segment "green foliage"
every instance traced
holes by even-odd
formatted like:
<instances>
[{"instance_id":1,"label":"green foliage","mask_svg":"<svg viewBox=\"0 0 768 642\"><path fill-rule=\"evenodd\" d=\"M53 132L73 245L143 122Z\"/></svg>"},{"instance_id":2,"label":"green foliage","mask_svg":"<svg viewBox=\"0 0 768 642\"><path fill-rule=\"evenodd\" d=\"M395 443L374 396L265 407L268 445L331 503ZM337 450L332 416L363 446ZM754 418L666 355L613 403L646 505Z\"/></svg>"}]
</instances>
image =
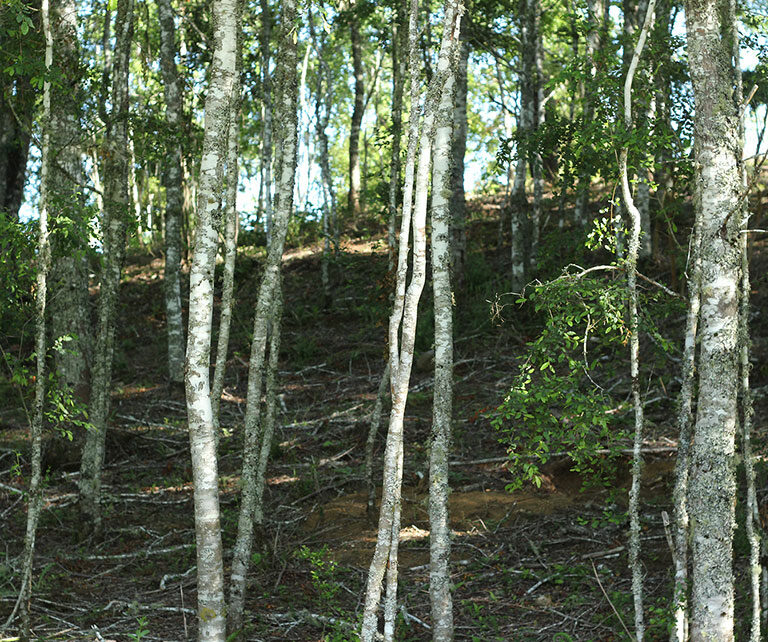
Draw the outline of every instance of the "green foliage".
<instances>
[{"instance_id":1,"label":"green foliage","mask_svg":"<svg viewBox=\"0 0 768 642\"><path fill-rule=\"evenodd\" d=\"M620 450L620 442L627 437L627 431L615 414L616 402L595 379L612 375L612 369L608 358L612 350L620 349L627 342L628 332L624 319L625 291L622 282L610 282L597 278L575 278L566 274L553 282L535 287L517 302L532 304L536 312L544 314L544 326L540 335L528 344L529 352L507 396L492 417L492 425L500 432L500 441L507 446L510 457L510 469L515 478L507 490L515 490L527 482L541 486L541 466L549 460L552 452L566 452L573 461L573 470L593 481L604 480ZM608 450L604 456L598 450Z\"/></svg>"},{"instance_id":2,"label":"green foliage","mask_svg":"<svg viewBox=\"0 0 768 642\"><path fill-rule=\"evenodd\" d=\"M337 565L331 558L326 544L320 550L312 550L303 544L294 554L297 559L307 562L310 567L310 575L313 586L324 608L337 611L337 597L340 587L334 577L337 571Z\"/></svg>"},{"instance_id":3,"label":"green foliage","mask_svg":"<svg viewBox=\"0 0 768 642\"><path fill-rule=\"evenodd\" d=\"M137 617L137 627L135 632L127 634L127 637L135 642L139 642L148 636L150 632L147 628L147 619L145 616Z\"/></svg>"}]
</instances>

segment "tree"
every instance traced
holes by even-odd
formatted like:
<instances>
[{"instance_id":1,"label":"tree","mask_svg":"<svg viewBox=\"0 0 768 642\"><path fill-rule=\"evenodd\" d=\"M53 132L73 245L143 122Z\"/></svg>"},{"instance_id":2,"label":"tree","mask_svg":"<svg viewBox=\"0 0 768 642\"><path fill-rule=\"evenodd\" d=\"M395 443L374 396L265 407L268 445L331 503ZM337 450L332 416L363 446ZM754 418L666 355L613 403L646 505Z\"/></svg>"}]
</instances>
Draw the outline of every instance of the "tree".
<instances>
[{"instance_id":1,"label":"tree","mask_svg":"<svg viewBox=\"0 0 768 642\"><path fill-rule=\"evenodd\" d=\"M389 358L392 403L384 459L383 486L376 546L368 574L361 637L364 642L372 641L377 631L377 611L381 595L381 584L386 570L386 596L384 606L384 640L393 640L397 600L397 565L403 457L403 421L413 360L418 304L425 280L426 256L425 234L428 187L437 123L443 123L443 139L439 148L441 165L444 172L442 188L450 184L450 135L445 141L445 122L450 130L453 119L453 91L462 3L448 0L444 8L443 32L436 72L430 82L424 107L424 114L419 133L419 154L415 177L413 171L416 146L417 106L419 101L418 62L418 5L412 1L409 29L412 110L402 218L400 232L395 299L389 327ZM435 553L439 559L434 562L439 611L451 602L445 599L445 541L441 538ZM443 228L444 247L437 246L443 254L443 268L450 270L450 254L447 229ZM409 234L411 226L413 230L413 262L410 282L406 292L406 278L408 270ZM450 349L441 335L441 369L450 361ZM443 612L439 612L441 630L452 631L452 620ZM447 225L448 198L446 193L444 197L443 225ZM448 271L437 287L442 297L445 293L445 279L450 277ZM447 524L447 516L443 508L442 515L435 508L435 517ZM443 388L440 395L450 404L450 394ZM436 447L447 447L444 432ZM441 485L448 480L435 478L435 483ZM439 493L446 490L441 486L435 501L441 502ZM446 455L447 450L443 450L437 459ZM441 472L438 467L436 473L439 478Z\"/></svg>"},{"instance_id":2,"label":"tree","mask_svg":"<svg viewBox=\"0 0 768 642\"><path fill-rule=\"evenodd\" d=\"M448 457L450 450L453 403L453 293L451 287L452 258L451 245L451 225L456 206L454 189L457 181L452 167L457 155L454 136L466 136L466 131L459 130L463 120L460 113L456 132L456 85L463 83L459 91L466 92L466 41L461 42L459 32L463 6L459 0L451 4L446 3L446 20L444 28L450 38L450 48L438 61L436 79L441 80L440 99L435 118L433 154L431 217L431 236L433 291L435 326L435 360L433 402L433 421L429 468L430 570L430 596L434 642L447 642L453 640L453 608L451 595L450 544L451 533L448 510L449 483L448 478Z\"/></svg>"},{"instance_id":3,"label":"tree","mask_svg":"<svg viewBox=\"0 0 768 642\"><path fill-rule=\"evenodd\" d=\"M180 279L181 241L181 224L183 209L183 185L181 128L182 122L182 87L176 64L176 52L174 15L170 0L159 0L158 6L161 40L161 65L166 106L166 118L170 135L168 147L168 163L165 176L166 196L165 229L165 300L168 343L168 369L170 382L179 386L183 385L184 345Z\"/></svg>"},{"instance_id":4,"label":"tree","mask_svg":"<svg viewBox=\"0 0 768 642\"><path fill-rule=\"evenodd\" d=\"M55 365L59 384L73 391L83 401L87 396L88 368L92 353L88 290L88 249L89 233L83 186L81 131L82 103L80 88L82 74L78 41L77 7L74 1L68 0L52 4L50 15L54 44L54 65L59 76L56 82L52 84L51 142L52 146L50 198L53 212L51 223L52 260L50 314L53 341L65 341L64 349L55 351Z\"/></svg>"},{"instance_id":5,"label":"tree","mask_svg":"<svg viewBox=\"0 0 768 642\"><path fill-rule=\"evenodd\" d=\"M363 62L363 47L360 29L359 7L356 0L348 0L349 22L354 81L354 101L350 127L349 150L349 179L348 212L352 220L356 221L362 212L361 199L361 174L359 149L360 131L365 108L365 84Z\"/></svg>"},{"instance_id":6,"label":"tree","mask_svg":"<svg viewBox=\"0 0 768 642\"><path fill-rule=\"evenodd\" d=\"M276 359L267 375L267 389L270 377L274 379L280 339L281 301L281 264L288 223L292 211L297 157L298 116L297 111L297 3L293 0L282 2L276 76L277 89L276 104L276 185L273 226L270 231L271 238L260 286L254 321L248 378L242 476L242 496L237 535L233 555L228 622L229 634L241 633L247 573L251 559L254 526L259 527L263 524L262 498L266 466L271 444L270 421L262 421L261 408L262 386L270 325L272 337L270 361Z\"/></svg>"},{"instance_id":7,"label":"tree","mask_svg":"<svg viewBox=\"0 0 768 642\"><path fill-rule=\"evenodd\" d=\"M133 23L134 0L118 0L115 24L115 47L113 57L111 103L112 108L103 147L104 207L101 224L103 250L97 332L90 400L90 418L93 428L87 433L81 461L80 498L81 510L91 521L91 526L96 533L101 532L101 475L104 461L106 433L109 414L114 347L115 317L119 285L125 248L127 224L130 207L128 151L129 65Z\"/></svg>"},{"instance_id":8,"label":"tree","mask_svg":"<svg viewBox=\"0 0 768 642\"><path fill-rule=\"evenodd\" d=\"M205 127L196 212L196 230L190 277L190 299L185 382L194 487L195 527L197 557L199 642L223 642L226 638L226 607L224 595L223 554L220 525L216 439L209 378L213 300L213 275L220 222L232 97L237 80L237 45L242 4L237 0L225 0L214 4L212 19L214 35L209 87L205 104Z\"/></svg>"},{"instance_id":9,"label":"tree","mask_svg":"<svg viewBox=\"0 0 768 642\"><path fill-rule=\"evenodd\" d=\"M740 266L739 237L743 194L738 106L734 99L733 25L735 18L732 4L722 0L688 1L685 6L689 64L695 100L694 129L696 144L696 178L700 191L696 215L701 227L701 286L699 384L688 493L692 550L691 639L732 641L734 621L733 550L735 491L735 438L737 415L739 341L738 324Z\"/></svg>"}]
</instances>

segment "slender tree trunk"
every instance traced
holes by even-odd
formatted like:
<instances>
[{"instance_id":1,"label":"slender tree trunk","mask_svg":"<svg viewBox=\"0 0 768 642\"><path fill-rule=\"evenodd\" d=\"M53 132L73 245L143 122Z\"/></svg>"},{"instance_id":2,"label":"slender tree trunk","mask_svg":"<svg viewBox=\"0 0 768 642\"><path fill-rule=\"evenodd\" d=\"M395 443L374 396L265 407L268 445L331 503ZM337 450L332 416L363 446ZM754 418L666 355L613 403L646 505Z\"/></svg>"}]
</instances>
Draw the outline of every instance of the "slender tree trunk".
<instances>
[{"instance_id":1,"label":"slender tree trunk","mask_svg":"<svg viewBox=\"0 0 768 642\"><path fill-rule=\"evenodd\" d=\"M30 143L31 122L34 111L34 93L28 79L19 75L12 81L4 80L12 86L6 93L0 93L0 215L10 221L17 221L21 204L23 200L23 192L27 174L26 169ZM29 128L20 125L17 120L18 115L30 124Z\"/></svg>"},{"instance_id":2,"label":"slender tree trunk","mask_svg":"<svg viewBox=\"0 0 768 642\"><path fill-rule=\"evenodd\" d=\"M459 52L454 106L452 148L452 177L450 206L451 210L451 227L450 225L453 281L457 290L463 288L466 247L466 200L464 184L464 160L468 127L467 118L468 65L470 46L466 33L467 25L465 20L462 30Z\"/></svg>"},{"instance_id":3,"label":"slender tree trunk","mask_svg":"<svg viewBox=\"0 0 768 642\"><path fill-rule=\"evenodd\" d=\"M242 55L242 34L239 30L236 58L236 77L231 98L227 151L227 176L226 185L224 239L224 259L219 327L214 375L211 394L213 415L217 438L219 434L221 397L223 392L229 343L231 323L234 305L234 276L237 251L237 239L239 220L237 205L237 197L239 181L239 143L240 127Z\"/></svg>"},{"instance_id":4,"label":"slender tree trunk","mask_svg":"<svg viewBox=\"0 0 768 642\"><path fill-rule=\"evenodd\" d=\"M384 608L384 640L393 640L396 608L398 542L400 527L400 503L403 450L403 419L413 358L418 302L425 282L426 252L425 228L426 224L427 195L436 118L447 76L455 72L455 59L458 41L461 10L459 2L448 1L445 5L443 34L437 70L428 89L420 138L420 149L415 181L415 198L412 215L409 176L413 176L412 168L406 165L406 182L399 245L397 280L393 313L390 318L389 339L392 405L384 461L383 486L376 546L370 568L366 591L361 638L365 642L373 640L377 631L377 611L381 594L381 583L386 570L387 593ZM409 33L411 78L412 110L418 103L418 54L417 3L412 1ZM413 263L410 282L406 292L406 279L408 268L409 230L413 227ZM409 149L415 145L414 137L409 138ZM410 131L414 133L414 122L412 117Z\"/></svg>"},{"instance_id":5,"label":"slender tree trunk","mask_svg":"<svg viewBox=\"0 0 768 642\"><path fill-rule=\"evenodd\" d=\"M456 153L453 138L456 119L456 93L457 77L466 82L466 40L453 45L448 54L448 60L438 62L438 78L442 79L441 96L435 119L435 133L433 143L432 195L431 206L431 240L435 337L435 367L433 395L433 420L429 475L430 565L430 595L433 637L434 642L449 642L454 639L450 568L451 535L448 506L449 487L448 478L448 457L450 452L453 390L453 293L451 287L451 223L455 194L453 188L456 184L452 166ZM460 23L464 5L458 0L446 12L455 11L453 22L444 26L446 30ZM466 85L458 90L466 92ZM466 137L466 131L457 133Z\"/></svg>"},{"instance_id":6,"label":"slender tree trunk","mask_svg":"<svg viewBox=\"0 0 768 642\"><path fill-rule=\"evenodd\" d=\"M534 169L533 156L529 150L532 135L537 123L536 109L537 87L536 59L538 14L539 10L538 0L521 0L521 36L520 107L517 130L517 162L514 183L510 200L511 220L511 237L512 287L514 291L521 291L526 282L528 265L530 258L531 227L530 210L527 199L526 188L526 173L530 165L532 175Z\"/></svg>"},{"instance_id":7,"label":"slender tree trunk","mask_svg":"<svg viewBox=\"0 0 768 642\"><path fill-rule=\"evenodd\" d=\"M46 355L47 351L46 330L46 312L47 278L51 262L51 252L48 227L48 220L52 113L51 102L51 81L46 79L43 90L42 156L38 248L36 286L36 321L35 344L36 367L34 411L30 428L31 456L31 474L28 498L26 530L24 544L21 584L18 604L21 608L21 640L31 640L30 602L31 598L36 532L42 505L42 440L46 386ZM48 71L52 69L54 44L48 0L42 0L41 12L45 39L45 66Z\"/></svg>"},{"instance_id":8,"label":"slender tree trunk","mask_svg":"<svg viewBox=\"0 0 768 642\"><path fill-rule=\"evenodd\" d=\"M261 147L261 180L264 199L264 229L266 236L266 242L268 246L271 240L272 222L272 144L273 121L272 80L270 72L272 16L269 0L261 0L261 27L260 38L261 60L261 75L263 110L263 123Z\"/></svg>"},{"instance_id":9,"label":"slender tree trunk","mask_svg":"<svg viewBox=\"0 0 768 642\"><path fill-rule=\"evenodd\" d=\"M90 418L93 428L87 433L81 461L80 498L82 513L91 520L93 531L101 532L101 479L105 450L105 442L109 412L116 311L119 284L125 249L127 221L130 214L129 171L128 163L129 56L133 29L134 0L118 0L115 28L115 47L113 59L111 101L112 111L104 145L103 181L104 185L104 210L102 218L102 243L103 247L96 348L90 402Z\"/></svg>"},{"instance_id":10,"label":"slender tree trunk","mask_svg":"<svg viewBox=\"0 0 768 642\"><path fill-rule=\"evenodd\" d=\"M736 491L735 474L735 439L737 416L739 339L738 334L738 308L740 273L739 232L741 221L742 176L738 110L734 100L733 29L734 20L733 5L729 0L688 1L685 6L689 64L695 100L694 132L696 143L696 179L701 191L699 216L702 236L701 335L698 399L692 453L689 499L693 567L691 606L691 639L733 641L734 590L732 565Z\"/></svg>"},{"instance_id":11,"label":"slender tree trunk","mask_svg":"<svg viewBox=\"0 0 768 642\"><path fill-rule=\"evenodd\" d=\"M212 17L214 40L209 87L205 104L205 125L199 183L194 247L190 277L190 300L185 383L194 487L198 591L198 641L224 642L226 635L226 608L224 595L223 554L221 538L215 429L209 380L213 299L213 277L223 196L224 174L227 152L227 135L231 113L231 101L237 80L237 44L240 27L241 4L236 0L222 0L214 4Z\"/></svg>"},{"instance_id":12,"label":"slender tree trunk","mask_svg":"<svg viewBox=\"0 0 768 642\"><path fill-rule=\"evenodd\" d=\"M605 11L604 0L587 0L587 20L586 53L589 64L590 79L594 82L597 71L596 58L601 47L602 39L602 22ZM591 179L592 175L589 167L582 167L579 174L578 187L575 209L575 223L581 227L587 223ZM592 89L591 85L584 95L584 124L588 127L594 117L594 103L592 99Z\"/></svg>"},{"instance_id":13,"label":"slender tree trunk","mask_svg":"<svg viewBox=\"0 0 768 642\"><path fill-rule=\"evenodd\" d=\"M390 161L390 177L388 195L388 267L391 272L395 269L397 252L396 247L396 229L401 162L400 157L402 130L402 121L403 101L406 65L405 50L407 45L406 12L407 6L405 2L397 2L395 20L392 27L392 43L391 47L393 92L392 93L392 145Z\"/></svg>"},{"instance_id":14,"label":"slender tree trunk","mask_svg":"<svg viewBox=\"0 0 768 642\"><path fill-rule=\"evenodd\" d=\"M375 495L376 487L373 474L374 464L373 465L375 441L381 424L381 419L386 393L390 385L390 364L388 360L381 377L373 410L372 410L369 430L366 442L365 457L365 475L368 491L367 512L369 516L373 516L375 504Z\"/></svg>"},{"instance_id":15,"label":"slender tree trunk","mask_svg":"<svg viewBox=\"0 0 768 642\"><path fill-rule=\"evenodd\" d=\"M620 169L623 199L631 221L630 237L626 264L629 295L630 370L635 421L632 473L632 481L629 494L630 539L629 548L629 563L632 574L632 587L635 618L635 635L638 642L644 640L643 585L642 568L640 558L640 536L641 530L639 508L642 465L643 409L640 392L639 365L639 333L637 279L637 261L640 244L641 224L641 214L633 201L628 175L628 149L625 145L620 152ZM632 110L632 84L647 36L652 24L654 8L656 0L650 0L642 29L628 69L624 85L624 125L627 131L631 131L633 127Z\"/></svg>"},{"instance_id":16,"label":"slender tree trunk","mask_svg":"<svg viewBox=\"0 0 768 642\"><path fill-rule=\"evenodd\" d=\"M543 192L544 185L542 156L540 149L532 150L530 162L533 185L533 206L529 223L530 231L530 246L528 262L528 268L533 271L536 265L540 232ZM545 123L543 61L543 37L541 31L541 4L537 1L533 9L534 41L535 46L534 73L535 92L534 97L534 130L537 131L543 127Z\"/></svg>"},{"instance_id":17,"label":"slender tree trunk","mask_svg":"<svg viewBox=\"0 0 768 642\"><path fill-rule=\"evenodd\" d=\"M353 222L357 221L362 212L360 191L361 187L361 176L359 152L359 144L361 125L365 109L365 87L363 61L362 40L360 32L360 22L357 12L357 0L350 0L349 4L350 18L350 32L354 81L354 103L350 127L349 152L349 181L348 212Z\"/></svg>"},{"instance_id":18,"label":"slender tree trunk","mask_svg":"<svg viewBox=\"0 0 768 642\"><path fill-rule=\"evenodd\" d=\"M82 402L87 398L88 366L91 349L88 285L88 231L80 185L83 181L80 120L82 111L79 93L81 73L77 35L77 8L74 0L63 0L52 5L50 12L51 29L54 41L54 66L64 79L51 87L51 135L50 190L49 197L55 205L51 210L51 236L52 254L50 311L51 331L54 344L67 337L64 349L54 351L54 359L59 385L69 388Z\"/></svg>"},{"instance_id":19,"label":"slender tree trunk","mask_svg":"<svg viewBox=\"0 0 768 642\"><path fill-rule=\"evenodd\" d=\"M749 187L746 164L746 160L742 157L741 166L741 185L743 196L741 203L741 225L739 241L741 275L739 311L739 337L740 351L739 356L742 429L742 443L746 482L745 529L750 548L749 561L749 574L752 605L750 635L750 642L758 642L761 638L761 541L764 536L760 531L760 518L757 498L754 459L751 440L754 411L750 386L750 356L751 346L749 328L750 302L751 289L749 267L749 246L748 233L750 216L748 199ZM734 19L732 34L732 42L734 66L735 101L739 106L739 124L740 142L743 149L744 142L744 113L745 107L741 106L744 99L742 77L740 66L740 38L738 24Z\"/></svg>"},{"instance_id":20,"label":"slender tree trunk","mask_svg":"<svg viewBox=\"0 0 768 642\"><path fill-rule=\"evenodd\" d=\"M673 608L674 624L670 633L670 642L686 642L688 638L688 538L689 517L688 510L688 485L689 477L691 437L693 418L692 414L695 378L696 347L700 306L701 268L700 260L701 252L701 221L697 219L691 236L689 292L689 297L681 375L682 381L677 414L677 422L679 434L673 493L674 521L674 550L675 582L673 598ZM695 199L700 207L698 194Z\"/></svg>"},{"instance_id":21,"label":"slender tree trunk","mask_svg":"<svg viewBox=\"0 0 768 642\"><path fill-rule=\"evenodd\" d=\"M250 360L246 409L242 482L242 494L237 537L233 553L228 622L230 633L241 631L246 582L251 554L254 527L260 505L259 488L263 481L264 468L259 466L260 448L265 433L260 408L267 342L270 321L274 332L279 334L279 322L274 319L281 288L280 275L283 250L288 223L293 207L297 152L297 79L297 46L293 36L297 17L297 4L295 0L285 0L281 6L280 34L276 76L278 87L276 122L276 149L281 150L277 160L276 174L278 181L275 197L272 236L260 285L255 315Z\"/></svg>"},{"instance_id":22,"label":"slender tree trunk","mask_svg":"<svg viewBox=\"0 0 768 642\"><path fill-rule=\"evenodd\" d=\"M157 0L161 39L160 58L166 107L166 119L170 135L170 141L167 149L165 183L166 188L164 281L168 350L168 370L170 383L181 388L184 378L184 344L180 278L181 246L181 222L183 210L183 187L181 127L183 120L183 104L181 82L175 60L176 54L174 15L170 0Z\"/></svg>"}]
</instances>

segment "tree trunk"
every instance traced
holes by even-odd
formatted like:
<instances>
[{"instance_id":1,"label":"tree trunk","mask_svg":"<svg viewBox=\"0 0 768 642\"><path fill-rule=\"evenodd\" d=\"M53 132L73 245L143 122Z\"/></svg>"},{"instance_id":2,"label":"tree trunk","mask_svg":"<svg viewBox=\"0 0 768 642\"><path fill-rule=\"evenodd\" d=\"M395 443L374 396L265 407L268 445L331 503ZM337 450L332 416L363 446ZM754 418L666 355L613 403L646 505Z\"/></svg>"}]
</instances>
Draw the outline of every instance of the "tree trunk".
<instances>
[{"instance_id":1,"label":"tree trunk","mask_svg":"<svg viewBox=\"0 0 768 642\"><path fill-rule=\"evenodd\" d=\"M604 0L587 0L587 20L586 53L589 64L590 79L594 81L597 71L596 58L602 44L602 25L605 12ZM584 226L587 222L591 180L592 175L589 167L582 167L579 174L578 188L574 216L576 225ZM588 127L594 118L594 103L592 99L593 86L589 86L585 92L584 99L584 125Z\"/></svg>"},{"instance_id":2,"label":"tree trunk","mask_svg":"<svg viewBox=\"0 0 768 642\"><path fill-rule=\"evenodd\" d=\"M241 4L236 0L223 0L213 5L213 25L214 43L210 74L210 83L205 104L205 125L198 193L195 238L190 276L190 300L185 383L194 487L195 525L197 553L198 603L198 641L223 642L226 638L226 608L224 595L223 552L221 539L215 430L209 380L213 299L213 275L221 213L231 101L237 79L237 45L240 23Z\"/></svg>"},{"instance_id":3,"label":"tree trunk","mask_svg":"<svg viewBox=\"0 0 768 642\"><path fill-rule=\"evenodd\" d=\"M630 352L630 371L635 423L631 485L629 493L629 504L630 534L628 552L629 564L632 575L632 588L634 607L635 636L638 642L643 642L645 629L643 607L643 578L640 558L641 550L640 536L641 532L640 517L640 487L642 467L643 411L640 390L639 367L639 331L637 277L637 262L641 239L642 215L634 203L628 177L628 147L621 148L619 161L623 201L630 216L631 228L626 266L629 301L628 321ZM626 76L624 86L624 127L629 132L633 129L632 108L632 85L643 48L652 23L655 0L650 0L644 22Z\"/></svg>"},{"instance_id":4,"label":"tree trunk","mask_svg":"<svg viewBox=\"0 0 768 642\"><path fill-rule=\"evenodd\" d=\"M66 80L52 85L51 144L53 151L50 166L50 198L52 203L51 231L52 256L50 313L53 344L65 340L64 350L55 350L54 357L59 384L74 392L80 400L86 400L91 337L88 288L88 230L82 195L83 173L81 159L81 107L79 91L81 74L77 33L77 9L74 0L53 3L50 14L51 26L54 42L54 66Z\"/></svg>"},{"instance_id":5,"label":"tree trunk","mask_svg":"<svg viewBox=\"0 0 768 642\"><path fill-rule=\"evenodd\" d=\"M272 15L268 0L261 0L261 27L260 38L261 60L261 76L263 111L263 123L261 147L261 181L264 200L264 228L267 246L270 242L272 229L272 138L273 124L272 79L270 74Z\"/></svg>"},{"instance_id":6,"label":"tree trunk","mask_svg":"<svg viewBox=\"0 0 768 642\"><path fill-rule=\"evenodd\" d=\"M46 388L46 355L47 351L46 322L47 277L51 261L48 221L52 113L51 100L51 81L46 79L43 90L42 156L40 182L40 203L38 249L38 262L36 282L36 321L35 344L36 368L34 410L30 428L31 456L31 471L28 498L26 530L24 544L21 584L17 605L21 607L21 640L31 640L31 600L36 532L42 505L42 443ZM45 66L48 71L52 70L54 44L48 0L43 0L41 8L45 44Z\"/></svg>"},{"instance_id":7,"label":"tree trunk","mask_svg":"<svg viewBox=\"0 0 768 642\"><path fill-rule=\"evenodd\" d=\"M102 239L103 249L96 346L90 403L90 418L93 428L87 433L81 463L80 497L82 513L92 521L92 529L99 534L101 530L101 474L103 466L107 425L109 413L112 367L114 348L115 318L119 284L125 248L127 220L130 215L129 170L127 149L129 94L128 84L130 47L133 30L133 0L118 0L115 28L115 47L113 59L111 101L112 111L103 149L104 212L102 218Z\"/></svg>"},{"instance_id":8,"label":"tree trunk","mask_svg":"<svg viewBox=\"0 0 768 642\"><path fill-rule=\"evenodd\" d=\"M266 351L270 322L279 342L279 323L274 317L277 308L275 301L280 299L282 257L289 218L292 212L297 156L298 117L297 112L297 49L294 32L297 15L297 4L295 0L287 0L282 3L276 78L278 95L276 109L276 149L281 150L277 160L276 175L278 182L276 187L272 235L261 281L255 315L250 359L246 408L242 480L242 494L237 537L233 553L228 622L230 634L241 631L247 574L250 562L254 527L260 509L260 492L266 461L262 468L259 464L264 431L260 408Z\"/></svg>"},{"instance_id":9,"label":"tree trunk","mask_svg":"<svg viewBox=\"0 0 768 642\"><path fill-rule=\"evenodd\" d=\"M433 143L431 222L432 273L433 278L435 367L433 395L433 420L429 467L430 573L430 595L433 638L434 642L449 642L454 639L450 568L451 535L448 508L449 485L448 480L448 456L450 451L453 391L453 295L451 287L451 219L454 214L456 178L452 167L457 145L452 141L458 101L464 102L464 117L459 119L459 125L466 122L466 95L456 100L457 77L463 78L464 86L458 89L466 93L466 69L468 48L465 40L452 46L446 60L438 62L438 77L442 80L440 100L435 119L435 132ZM463 7L460 0L450 9L446 6L446 13L455 12L454 22L460 24ZM455 25L452 21L443 27L447 30ZM456 132L460 136L467 136L465 130ZM460 162L463 168L463 152Z\"/></svg>"},{"instance_id":10,"label":"tree trunk","mask_svg":"<svg viewBox=\"0 0 768 642\"><path fill-rule=\"evenodd\" d=\"M693 418L692 412L695 381L696 348L700 307L701 267L700 261L701 251L701 233L700 220L696 219L691 237L690 279L688 284L689 296L681 374L682 380L677 412L678 446L673 493L674 523L674 548L673 559L675 570L673 601L674 624L670 632L670 642L685 642L688 638L688 531L689 524L688 497L691 437Z\"/></svg>"},{"instance_id":11,"label":"tree trunk","mask_svg":"<svg viewBox=\"0 0 768 642\"><path fill-rule=\"evenodd\" d=\"M381 594L381 583L386 570L387 592L384 611L384 640L393 640L396 608L398 542L400 527L400 504L403 450L403 420L413 359L418 303L425 280L426 256L426 240L425 235L428 186L436 118L447 76L455 72L455 57L457 52L461 9L460 3L449 0L445 5L444 29L438 61L438 69L428 89L420 135L420 150L415 181L415 201L412 202L413 166L406 166L406 181L399 244L397 279L393 313L390 318L389 337L392 406L384 458L383 485L376 546L370 568L366 590L361 639L365 642L373 640L377 632L377 611ZM412 109L409 144L409 158L415 158L417 112L415 107L418 103L418 4L412 0L409 32ZM410 282L406 292L406 279L408 268L409 232L413 227L413 263ZM452 121L452 101L449 116Z\"/></svg>"},{"instance_id":12,"label":"tree trunk","mask_svg":"<svg viewBox=\"0 0 768 642\"><path fill-rule=\"evenodd\" d=\"M521 33L520 110L517 129L517 162L514 182L509 204L511 212L511 244L512 288L519 293L525 285L530 257L531 228L530 223L530 210L527 199L526 188L526 177L528 166L533 171L533 158L529 150L532 134L537 122L536 107L538 88L536 66L538 0L521 0Z\"/></svg>"},{"instance_id":13,"label":"tree trunk","mask_svg":"<svg viewBox=\"0 0 768 642\"><path fill-rule=\"evenodd\" d=\"M365 108L365 91L362 42L360 31L360 22L357 12L357 5L356 0L351 0L349 4L350 20L350 31L354 81L354 104L350 127L349 152L349 181L348 212L352 221L356 223L362 212L360 191L361 189L361 176L359 152L359 144L361 125Z\"/></svg>"},{"instance_id":14,"label":"tree trunk","mask_svg":"<svg viewBox=\"0 0 768 642\"><path fill-rule=\"evenodd\" d=\"M15 86L6 92L0 92L0 215L10 221L17 221L21 204L23 200L23 192L27 174L26 169L30 143L29 131L34 107L34 93L27 78L20 76L15 78ZM16 120L17 115L29 121L29 128L20 125Z\"/></svg>"},{"instance_id":15,"label":"tree trunk","mask_svg":"<svg viewBox=\"0 0 768 642\"><path fill-rule=\"evenodd\" d=\"M168 371L171 384L182 387L184 378L184 344L180 276L181 248L181 222L183 210L183 186L181 129L183 118L183 104L181 83L175 61L176 53L174 15L170 0L158 0L158 9L161 39L160 58L166 107L166 120L170 136L167 149L165 183L166 190L164 283L168 348Z\"/></svg>"},{"instance_id":16,"label":"tree trunk","mask_svg":"<svg viewBox=\"0 0 768 642\"><path fill-rule=\"evenodd\" d=\"M467 24L465 20L462 30L459 52L454 105L452 145L452 175L450 207L451 211L451 245L453 281L457 290L463 288L466 248L466 202L464 182L464 161L468 128L467 117L468 63L470 47L467 35Z\"/></svg>"},{"instance_id":17,"label":"tree trunk","mask_svg":"<svg viewBox=\"0 0 768 642\"><path fill-rule=\"evenodd\" d=\"M212 388L212 409L217 439L219 435L221 396L223 392L229 343L231 323L234 305L234 276L237 251L237 238L239 223L239 215L237 207L237 197L239 181L239 154L240 114L242 95L242 34L238 32L236 80L233 86L230 109L229 128L227 140L227 171L225 204L224 259L221 301L215 367Z\"/></svg>"},{"instance_id":18,"label":"tree trunk","mask_svg":"<svg viewBox=\"0 0 768 642\"><path fill-rule=\"evenodd\" d=\"M735 498L735 439L737 411L739 341L738 336L738 309L740 270L739 237L742 190L741 168L742 150L739 133L739 115L734 99L734 75L732 41L734 16L732 3L727 0L688 0L685 5L689 64L695 100L694 131L696 143L696 180L702 194L697 216L700 220L702 237L701 330L698 403L694 433L689 491L692 554L691 639L733 641L734 586L732 566Z\"/></svg>"},{"instance_id":19,"label":"tree trunk","mask_svg":"<svg viewBox=\"0 0 768 642\"><path fill-rule=\"evenodd\" d=\"M392 28L392 43L391 47L392 67L392 146L390 160L390 177L388 195L388 265L390 272L395 269L397 251L396 246L396 227L398 203L398 194L400 183L400 157L402 130L402 121L403 101L406 65L405 54L405 48L407 44L406 15L406 2L396 2L396 16Z\"/></svg>"}]
</instances>

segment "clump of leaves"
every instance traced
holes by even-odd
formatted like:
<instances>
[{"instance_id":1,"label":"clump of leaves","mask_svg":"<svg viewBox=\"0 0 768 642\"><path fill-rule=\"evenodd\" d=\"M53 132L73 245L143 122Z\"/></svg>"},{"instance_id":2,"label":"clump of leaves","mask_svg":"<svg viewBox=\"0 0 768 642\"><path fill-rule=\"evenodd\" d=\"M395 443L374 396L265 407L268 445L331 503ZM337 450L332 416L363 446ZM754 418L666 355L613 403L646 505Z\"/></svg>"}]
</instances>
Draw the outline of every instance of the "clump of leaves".
<instances>
[{"instance_id":1,"label":"clump of leaves","mask_svg":"<svg viewBox=\"0 0 768 642\"><path fill-rule=\"evenodd\" d=\"M509 467L515 479L506 489L513 492L527 482L541 486L541 468L556 451L572 458L574 471L584 476L586 483L604 482L613 469L613 465L628 434L617 411L620 407L610 394L609 383L614 376L613 355L627 343L629 331L624 318L626 296L623 282L583 276L579 278L566 274L554 281L533 288L517 302L532 304L537 312L544 315L544 326L539 336L528 344L528 354L509 392L491 419L509 453Z\"/></svg>"}]
</instances>

